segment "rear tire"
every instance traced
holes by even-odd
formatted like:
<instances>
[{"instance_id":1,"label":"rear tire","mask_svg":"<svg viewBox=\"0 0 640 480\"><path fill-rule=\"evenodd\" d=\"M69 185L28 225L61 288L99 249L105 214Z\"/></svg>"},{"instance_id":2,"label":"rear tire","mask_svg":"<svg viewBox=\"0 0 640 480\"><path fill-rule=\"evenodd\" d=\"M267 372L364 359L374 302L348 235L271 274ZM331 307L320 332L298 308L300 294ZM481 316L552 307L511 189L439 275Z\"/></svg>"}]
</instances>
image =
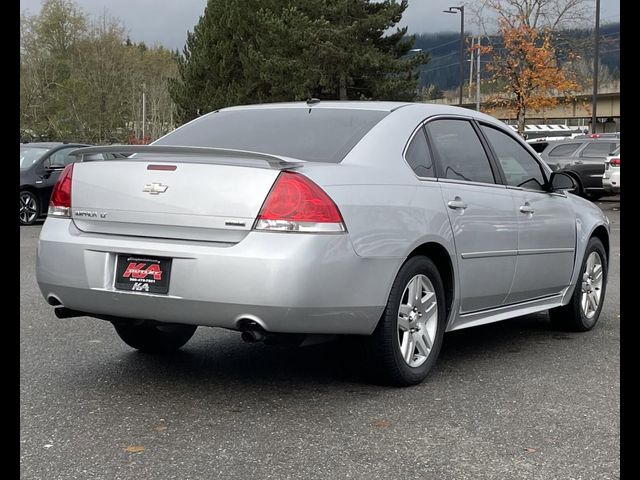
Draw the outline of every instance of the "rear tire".
<instances>
[{"instance_id":1,"label":"rear tire","mask_svg":"<svg viewBox=\"0 0 640 480\"><path fill-rule=\"evenodd\" d=\"M197 329L197 326L191 325L167 324L165 325L153 324L146 322L140 325L114 324L114 328L119 336L125 343L133 348L146 353L169 353L177 350L189 341Z\"/></svg>"},{"instance_id":2,"label":"rear tire","mask_svg":"<svg viewBox=\"0 0 640 480\"><path fill-rule=\"evenodd\" d=\"M428 257L418 256L409 259L401 268L393 284L385 310L373 334L365 339L368 361L367 372L373 375L372 381L398 386L408 386L418 384L424 380L435 363L439 354L443 339L446 316L445 296L441 278L436 266Z\"/></svg>"},{"instance_id":3,"label":"rear tire","mask_svg":"<svg viewBox=\"0 0 640 480\"><path fill-rule=\"evenodd\" d=\"M606 290L608 267L606 254L603 244L598 238L592 237L589 241L585 252L577 284L570 301L567 305L548 310L553 326L564 331L584 332L592 329L598 321L603 305Z\"/></svg>"}]
</instances>

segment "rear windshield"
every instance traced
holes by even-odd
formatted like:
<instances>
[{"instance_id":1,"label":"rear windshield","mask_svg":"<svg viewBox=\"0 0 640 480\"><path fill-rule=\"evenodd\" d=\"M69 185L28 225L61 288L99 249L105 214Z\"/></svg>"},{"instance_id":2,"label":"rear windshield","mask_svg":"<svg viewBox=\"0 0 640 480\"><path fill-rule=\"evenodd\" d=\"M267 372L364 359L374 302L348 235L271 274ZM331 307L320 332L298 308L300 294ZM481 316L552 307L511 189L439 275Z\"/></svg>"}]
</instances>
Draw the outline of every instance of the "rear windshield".
<instances>
[{"instance_id":1,"label":"rear windshield","mask_svg":"<svg viewBox=\"0 0 640 480\"><path fill-rule=\"evenodd\" d=\"M156 141L153 145L198 146L244 150L290 157L308 161L318 162L339 163L370 129L386 116L390 112L366 110L317 108L277 108L253 109L215 112L191 122Z\"/></svg>"}]
</instances>

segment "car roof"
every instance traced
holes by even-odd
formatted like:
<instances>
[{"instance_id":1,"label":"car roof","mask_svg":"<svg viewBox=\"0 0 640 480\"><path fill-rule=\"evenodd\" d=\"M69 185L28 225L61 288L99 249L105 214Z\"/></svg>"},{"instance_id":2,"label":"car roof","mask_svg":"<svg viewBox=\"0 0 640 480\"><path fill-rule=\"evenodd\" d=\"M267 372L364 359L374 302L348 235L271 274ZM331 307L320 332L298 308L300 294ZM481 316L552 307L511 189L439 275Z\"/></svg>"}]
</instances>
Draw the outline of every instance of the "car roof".
<instances>
[{"instance_id":1,"label":"car roof","mask_svg":"<svg viewBox=\"0 0 640 480\"><path fill-rule=\"evenodd\" d=\"M576 139L561 140L553 142L553 146L565 144L580 143L580 144L585 143L612 143L612 141L619 141L619 138L574 138Z\"/></svg>"},{"instance_id":2,"label":"car roof","mask_svg":"<svg viewBox=\"0 0 640 480\"><path fill-rule=\"evenodd\" d=\"M504 128L505 124L494 117L477 111L461 107L441 104L429 103L405 102L377 101L350 101L322 100L315 103L309 104L306 102L291 102L271 103L247 105L228 107L217 111L234 111L258 109L271 109L275 108L292 109L336 109L380 111L393 112L405 108L419 109L423 112L424 118L437 115L452 115L469 117L484 121ZM202 116L210 115L216 112L214 111Z\"/></svg>"},{"instance_id":3,"label":"car roof","mask_svg":"<svg viewBox=\"0 0 640 480\"><path fill-rule=\"evenodd\" d=\"M54 148L60 146L74 146L81 145L83 146L87 144L75 143L53 142L28 142L26 143L20 143L21 146L28 146L40 148Z\"/></svg>"},{"instance_id":4,"label":"car roof","mask_svg":"<svg viewBox=\"0 0 640 480\"><path fill-rule=\"evenodd\" d=\"M308 109L336 109L386 111L390 112L404 106L411 105L411 103L407 102L375 101L346 101L322 100L315 103L299 102L283 102L233 106L220 109L217 111L231 111L261 109L288 108L295 109L301 108Z\"/></svg>"}]
</instances>

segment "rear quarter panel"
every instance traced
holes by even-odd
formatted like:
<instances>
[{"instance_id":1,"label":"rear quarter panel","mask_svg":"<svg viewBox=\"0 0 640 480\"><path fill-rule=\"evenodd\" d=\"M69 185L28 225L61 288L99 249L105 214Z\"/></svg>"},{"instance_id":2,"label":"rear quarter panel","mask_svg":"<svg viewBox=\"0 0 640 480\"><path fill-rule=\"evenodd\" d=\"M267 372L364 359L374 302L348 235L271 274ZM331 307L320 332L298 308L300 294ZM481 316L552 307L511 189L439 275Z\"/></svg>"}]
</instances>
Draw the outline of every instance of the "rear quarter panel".
<instances>
[{"instance_id":1,"label":"rear quarter panel","mask_svg":"<svg viewBox=\"0 0 640 480\"><path fill-rule=\"evenodd\" d=\"M587 245L595 230L601 226L605 228L609 235L610 229L610 222L602 210L591 202L587 200L572 194L567 194L572 201L575 214L576 224L576 253L574 267L570 285L564 297L563 304L568 303L578 282L579 273L585 253ZM606 255L609 256L609 250Z\"/></svg>"}]
</instances>

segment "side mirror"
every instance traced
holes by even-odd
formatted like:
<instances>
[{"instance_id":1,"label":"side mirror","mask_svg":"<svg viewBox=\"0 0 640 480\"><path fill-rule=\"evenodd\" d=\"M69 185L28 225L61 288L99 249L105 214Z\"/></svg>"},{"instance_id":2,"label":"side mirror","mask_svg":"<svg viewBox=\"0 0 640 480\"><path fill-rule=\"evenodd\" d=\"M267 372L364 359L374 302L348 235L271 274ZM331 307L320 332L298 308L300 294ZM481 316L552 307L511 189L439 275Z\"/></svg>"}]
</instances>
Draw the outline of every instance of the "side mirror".
<instances>
[{"instance_id":1,"label":"side mirror","mask_svg":"<svg viewBox=\"0 0 640 480\"><path fill-rule=\"evenodd\" d=\"M551 191L556 192L568 190L575 190L577 186L575 180L569 175L565 173L561 172L553 172L551 175L549 183L550 183Z\"/></svg>"}]
</instances>

